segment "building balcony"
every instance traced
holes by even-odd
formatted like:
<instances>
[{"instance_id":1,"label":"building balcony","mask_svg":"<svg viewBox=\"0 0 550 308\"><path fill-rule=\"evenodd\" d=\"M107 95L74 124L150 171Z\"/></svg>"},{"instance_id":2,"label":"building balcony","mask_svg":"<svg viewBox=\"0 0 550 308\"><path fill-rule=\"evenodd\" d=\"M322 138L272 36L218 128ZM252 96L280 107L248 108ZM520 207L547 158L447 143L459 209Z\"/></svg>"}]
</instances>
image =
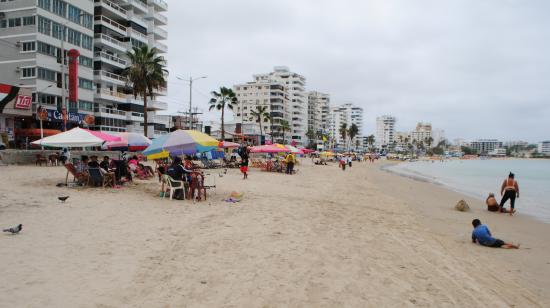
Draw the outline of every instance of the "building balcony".
<instances>
[{"instance_id":1,"label":"building balcony","mask_svg":"<svg viewBox=\"0 0 550 308\"><path fill-rule=\"evenodd\" d=\"M127 34L127 27L126 27L119 23L103 15L97 15L95 16L94 17L94 23L97 24L104 26L124 36Z\"/></svg>"},{"instance_id":2,"label":"building balcony","mask_svg":"<svg viewBox=\"0 0 550 308\"><path fill-rule=\"evenodd\" d=\"M94 113L95 117L112 118L126 120L127 118L127 112L119 110L102 107L98 107L100 108L95 108Z\"/></svg>"},{"instance_id":3,"label":"building balcony","mask_svg":"<svg viewBox=\"0 0 550 308\"><path fill-rule=\"evenodd\" d=\"M127 33L128 36L135 39L139 40L144 43L147 44L149 43L149 39L148 39L147 35L144 34L131 28L128 28Z\"/></svg>"},{"instance_id":4,"label":"building balcony","mask_svg":"<svg viewBox=\"0 0 550 308\"><path fill-rule=\"evenodd\" d=\"M127 112L126 115L126 120L129 121L141 123L143 123L144 119L143 120L144 115L143 113L135 112ZM150 120L148 117L148 122L150 122Z\"/></svg>"},{"instance_id":5,"label":"building balcony","mask_svg":"<svg viewBox=\"0 0 550 308\"><path fill-rule=\"evenodd\" d=\"M126 42L122 42L112 37L105 34L102 34L98 33L94 35L95 43L95 44L99 43L100 46L104 46L116 51L123 52L123 53L127 51L130 47L128 43Z\"/></svg>"},{"instance_id":6,"label":"building balcony","mask_svg":"<svg viewBox=\"0 0 550 308\"><path fill-rule=\"evenodd\" d=\"M156 40L163 40L167 39L168 34L167 31L157 26L158 27L154 27L152 33L153 33Z\"/></svg>"},{"instance_id":7,"label":"building balcony","mask_svg":"<svg viewBox=\"0 0 550 308\"><path fill-rule=\"evenodd\" d=\"M145 15L145 19L148 20L152 20L155 26L156 25L167 25L168 21L168 18L164 15L155 10L153 6L149 6L149 11L147 15Z\"/></svg>"},{"instance_id":8,"label":"building balcony","mask_svg":"<svg viewBox=\"0 0 550 308\"><path fill-rule=\"evenodd\" d=\"M141 1L137 0L126 0L124 4L125 5L129 6L139 12L144 14L148 12L148 8L146 4Z\"/></svg>"},{"instance_id":9,"label":"building balcony","mask_svg":"<svg viewBox=\"0 0 550 308\"><path fill-rule=\"evenodd\" d=\"M98 99L120 103L126 103L128 95L120 92L113 91L107 88L98 88L95 93L94 96L95 99Z\"/></svg>"},{"instance_id":10,"label":"building balcony","mask_svg":"<svg viewBox=\"0 0 550 308\"><path fill-rule=\"evenodd\" d=\"M126 85L127 79L123 76L106 71L102 70L94 70L94 80L110 82L110 83L120 85L122 86Z\"/></svg>"},{"instance_id":11,"label":"building balcony","mask_svg":"<svg viewBox=\"0 0 550 308\"><path fill-rule=\"evenodd\" d=\"M127 61L123 59L107 53L103 51L98 51L94 53L94 61L101 61L109 64L116 67L121 68L123 69L127 67L128 63Z\"/></svg>"},{"instance_id":12,"label":"building balcony","mask_svg":"<svg viewBox=\"0 0 550 308\"><path fill-rule=\"evenodd\" d=\"M158 50L159 53L167 53L168 51L168 47L167 45L160 42L156 42L152 45Z\"/></svg>"},{"instance_id":13,"label":"building balcony","mask_svg":"<svg viewBox=\"0 0 550 308\"><path fill-rule=\"evenodd\" d=\"M127 19L127 10L113 2L108 0L94 0L94 6L96 7L100 7L105 10L109 12L115 16L122 19Z\"/></svg>"},{"instance_id":14,"label":"building balcony","mask_svg":"<svg viewBox=\"0 0 550 308\"><path fill-rule=\"evenodd\" d=\"M168 104L165 102L163 102L155 100L150 100L152 101L148 101L148 104L147 109L150 110L167 110L168 108Z\"/></svg>"},{"instance_id":15,"label":"building balcony","mask_svg":"<svg viewBox=\"0 0 550 308\"><path fill-rule=\"evenodd\" d=\"M159 11L165 11L168 9L168 5L166 1L162 0L150 0L149 3L154 5L153 6Z\"/></svg>"}]
</instances>

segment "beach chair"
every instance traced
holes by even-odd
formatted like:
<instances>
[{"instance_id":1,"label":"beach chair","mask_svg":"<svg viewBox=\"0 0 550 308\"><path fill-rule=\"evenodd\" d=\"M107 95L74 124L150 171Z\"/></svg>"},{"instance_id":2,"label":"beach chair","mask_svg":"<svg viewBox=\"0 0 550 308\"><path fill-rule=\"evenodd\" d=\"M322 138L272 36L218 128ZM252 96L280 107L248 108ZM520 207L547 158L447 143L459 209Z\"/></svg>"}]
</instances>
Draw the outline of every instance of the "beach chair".
<instances>
[{"instance_id":1,"label":"beach chair","mask_svg":"<svg viewBox=\"0 0 550 308\"><path fill-rule=\"evenodd\" d=\"M59 159L59 155L57 154L52 154L48 156L48 165L53 166L58 166Z\"/></svg>"},{"instance_id":2,"label":"beach chair","mask_svg":"<svg viewBox=\"0 0 550 308\"><path fill-rule=\"evenodd\" d=\"M178 189L182 189L183 191L183 195L184 199L186 197L185 182L183 181L179 181L175 180L165 173L162 178L163 178L163 184L165 184L170 191L170 200L174 199L173 198L174 192ZM165 194L164 193L162 196L163 200L165 196Z\"/></svg>"},{"instance_id":3,"label":"beach chair","mask_svg":"<svg viewBox=\"0 0 550 308\"><path fill-rule=\"evenodd\" d=\"M95 187L99 186L103 186L103 183L104 179L99 168L89 168L88 171L88 178L87 185L90 186L95 186Z\"/></svg>"},{"instance_id":4,"label":"beach chair","mask_svg":"<svg viewBox=\"0 0 550 308\"><path fill-rule=\"evenodd\" d=\"M68 178L70 173L73 177L73 181L82 184L86 184L88 181L88 174L79 172L76 169L73 164L69 163L64 165L67 170L65 185L69 184L68 183Z\"/></svg>"},{"instance_id":5,"label":"beach chair","mask_svg":"<svg viewBox=\"0 0 550 308\"><path fill-rule=\"evenodd\" d=\"M35 155L36 159L35 165L37 165L41 166L43 162L44 163L47 165L48 163L48 161L46 157L45 157L41 154L37 154Z\"/></svg>"},{"instance_id":6,"label":"beach chair","mask_svg":"<svg viewBox=\"0 0 550 308\"><path fill-rule=\"evenodd\" d=\"M194 171L191 175L191 180L189 190L190 197L193 201L197 200L201 201L201 195L204 196L204 200L206 200L206 188L204 185L204 175L200 173Z\"/></svg>"}]
</instances>

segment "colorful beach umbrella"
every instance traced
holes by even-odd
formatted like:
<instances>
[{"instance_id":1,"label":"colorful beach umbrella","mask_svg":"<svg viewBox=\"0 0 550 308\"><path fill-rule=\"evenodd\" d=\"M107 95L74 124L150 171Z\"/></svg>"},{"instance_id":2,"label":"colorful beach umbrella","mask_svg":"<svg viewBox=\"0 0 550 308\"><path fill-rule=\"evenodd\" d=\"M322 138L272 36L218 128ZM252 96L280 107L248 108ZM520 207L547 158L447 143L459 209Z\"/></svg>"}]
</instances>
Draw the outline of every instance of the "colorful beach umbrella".
<instances>
[{"instance_id":1,"label":"colorful beach umbrella","mask_svg":"<svg viewBox=\"0 0 550 308\"><path fill-rule=\"evenodd\" d=\"M283 146L271 145L263 145L259 146L255 146L250 148L250 152L253 153L277 153L286 152L286 153L290 152L290 150Z\"/></svg>"},{"instance_id":2,"label":"colorful beach umbrella","mask_svg":"<svg viewBox=\"0 0 550 308\"><path fill-rule=\"evenodd\" d=\"M217 145L221 148L236 148L240 147L240 144L234 142L224 141L220 141L219 145Z\"/></svg>"},{"instance_id":3,"label":"colorful beach umbrella","mask_svg":"<svg viewBox=\"0 0 550 308\"><path fill-rule=\"evenodd\" d=\"M197 153L210 151L217 148L219 142L215 139L205 134L195 130L177 130L166 135L165 139L161 137L159 141L155 139L151 145L142 153L148 157L153 154L158 154L164 151L169 153L172 155L191 155Z\"/></svg>"},{"instance_id":4,"label":"colorful beach umbrella","mask_svg":"<svg viewBox=\"0 0 550 308\"><path fill-rule=\"evenodd\" d=\"M143 151L143 155L144 155L149 159L160 159L169 157L169 152L164 150L163 151L163 146L166 141L168 137L168 135L164 135L157 138L153 139L151 144Z\"/></svg>"},{"instance_id":5,"label":"colorful beach umbrella","mask_svg":"<svg viewBox=\"0 0 550 308\"><path fill-rule=\"evenodd\" d=\"M40 146L65 148L78 147L101 146L103 143L108 142L120 141L121 138L97 131L93 131L77 127L70 130L32 142L32 144Z\"/></svg>"},{"instance_id":6,"label":"colorful beach umbrella","mask_svg":"<svg viewBox=\"0 0 550 308\"><path fill-rule=\"evenodd\" d=\"M108 142L104 145L111 150L132 151L141 151L147 148L152 142L151 140L143 135L138 133L128 132L114 134L122 139L120 141Z\"/></svg>"},{"instance_id":7,"label":"colorful beach umbrella","mask_svg":"<svg viewBox=\"0 0 550 308\"><path fill-rule=\"evenodd\" d=\"M286 145L278 144L278 143L274 145L282 149L288 149L289 151L290 152L294 154L304 154L304 152L297 148L291 145Z\"/></svg>"}]
</instances>

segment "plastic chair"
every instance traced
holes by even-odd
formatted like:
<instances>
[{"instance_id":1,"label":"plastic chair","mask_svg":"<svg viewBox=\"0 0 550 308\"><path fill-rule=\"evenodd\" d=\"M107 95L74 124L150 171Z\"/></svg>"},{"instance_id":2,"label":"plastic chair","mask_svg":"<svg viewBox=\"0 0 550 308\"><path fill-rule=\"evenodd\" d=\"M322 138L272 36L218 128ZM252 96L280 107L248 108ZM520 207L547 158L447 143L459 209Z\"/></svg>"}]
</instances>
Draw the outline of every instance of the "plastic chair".
<instances>
[{"instance_id":1,"label":"plastic chair","mask_svg":"<svg viewBox=\"0 0 550 308\"><path fill-rule=\"evenodd\" d=\"M204 196L204 200L206 200L206 189L207 189L204 185L204 175L200 173L194 172L191 175L191 179L190 186L189 190L191 198L192 198L194 202L196 199L201 200L201 195ZM195 191L197 192L196 197L195 195Z\"/></svg>"},{"instance_id":2,"label":"plastic chair","mask_svg":"<svg viewBox=\"0 0 550 308\"><path fill-rule=\"evenodd\" d=\"M163 176L163 181L167 186L170 191L170 200L174 199L173 198L174 193L177 189L181 189L183 192L183 197L186 198L185 183L184 181L179 181L175 180L168 175L166 174L164 175ZM165 195L164 193L162 197L164 200Z\"/></svg>"}]
</instances>

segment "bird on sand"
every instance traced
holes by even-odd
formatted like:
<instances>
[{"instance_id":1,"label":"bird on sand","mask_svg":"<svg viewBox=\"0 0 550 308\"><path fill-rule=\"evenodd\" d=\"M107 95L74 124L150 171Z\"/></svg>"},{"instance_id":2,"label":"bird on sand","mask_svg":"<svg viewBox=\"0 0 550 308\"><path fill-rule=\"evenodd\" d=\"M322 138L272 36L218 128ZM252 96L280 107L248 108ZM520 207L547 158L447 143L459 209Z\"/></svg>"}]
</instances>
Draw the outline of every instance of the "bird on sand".
<instances>
[{"instance_id":1,"label":"bird on sand","mask_svg":"<svg viewBox=\"0 0 550 308\"><path fill-rule=\"evenodd\" d=\"M18 226L2 230L4 231L2 232L8 232L12 234L17 234L22 230L22 226L24 225L20 224Z\"/></svg>"},{"instance_id":2,"label":"bird on sand","mask_svg":"<svg viewBox=\"0 0 550 308\"><path fill-rule=\"evenodd\" d=\"M58 200L62 201L63 202L64 202L70 197L68 196L60 196L62 197L58 197Z\"/></svg>"}]
</instances>

